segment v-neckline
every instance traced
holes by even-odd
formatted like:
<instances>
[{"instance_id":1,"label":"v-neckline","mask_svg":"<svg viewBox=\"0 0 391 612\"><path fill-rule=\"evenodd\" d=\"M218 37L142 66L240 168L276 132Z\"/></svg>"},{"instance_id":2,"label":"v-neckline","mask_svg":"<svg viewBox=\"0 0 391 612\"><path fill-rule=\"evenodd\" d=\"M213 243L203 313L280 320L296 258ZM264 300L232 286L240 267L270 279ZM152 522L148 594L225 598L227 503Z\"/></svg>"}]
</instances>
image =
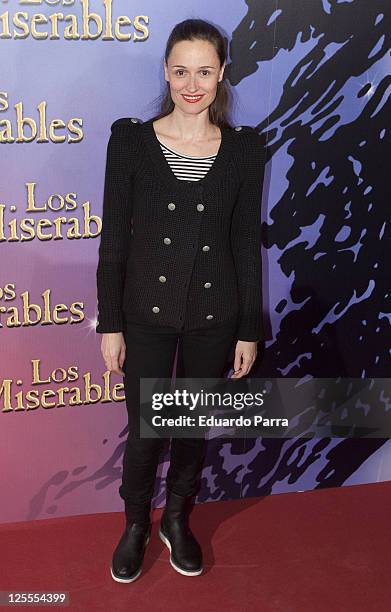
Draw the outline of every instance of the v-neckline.
<instances>
[{"instance_id":1,"label":"v-neckline","mask_svg":"<svg viewBox=\"0 0 391 612\"><path fill-rule=\"evenodd\" d=\"M145 139L145 143L150 156L158 171L159 176L170 189L178 193L188 192L189 194L198 193L202 190L214 186L222 177L222 171L226 168L232 144L231 134L232 130L224 127L220 128L221 132L221 142L215 158L212 165L204 177L196 181L186 181L177 178L168 163L154 129L153 124L153 119L149 119L141 124L140 126Z\"/></svg>"}]
</instances>

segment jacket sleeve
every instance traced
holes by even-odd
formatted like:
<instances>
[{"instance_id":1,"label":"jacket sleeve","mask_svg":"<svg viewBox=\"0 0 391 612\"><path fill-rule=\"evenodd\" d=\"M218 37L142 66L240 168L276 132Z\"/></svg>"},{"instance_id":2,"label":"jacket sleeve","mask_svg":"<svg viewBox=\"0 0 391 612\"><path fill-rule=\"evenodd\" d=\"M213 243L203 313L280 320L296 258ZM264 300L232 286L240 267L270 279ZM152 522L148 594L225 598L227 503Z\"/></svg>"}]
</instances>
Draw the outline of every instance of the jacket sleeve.
<instances>
[{"instance_id":1,"label":"jacket sleeve","mask_svg":"<svg viewBox=\"0 0 391 612\"><path fill-rule=\"evenodd\" d=\"M98 264L96 272L97 290L97 318L96 333L103 333L124 331L124 316L122 310L123 293L127 259L131 234L133 166L133 157L131 141L134 128L128 119L119 119L112 124L107 149L103 201L102 228L100 239Z\"/></svg>"},{"instance_id":2,"label":"jacket sleeve","mask_svg":"<svg viewBox=\"0 0 391 612\"><path fill-rule=\"evenodd\" d=\"M247 139L246 142L241 141L242 148L242 177L236 204L232 215L231 234L231 245L237 276L239 295L239 324L237 332L237 339L247 341L258 341L264 338L264 333L262 311L262 273L261 250L261 208L266 152L262 137L254 129L250 129L247 133L240 134L238 138Z\"/></svg>"}]
</instances>

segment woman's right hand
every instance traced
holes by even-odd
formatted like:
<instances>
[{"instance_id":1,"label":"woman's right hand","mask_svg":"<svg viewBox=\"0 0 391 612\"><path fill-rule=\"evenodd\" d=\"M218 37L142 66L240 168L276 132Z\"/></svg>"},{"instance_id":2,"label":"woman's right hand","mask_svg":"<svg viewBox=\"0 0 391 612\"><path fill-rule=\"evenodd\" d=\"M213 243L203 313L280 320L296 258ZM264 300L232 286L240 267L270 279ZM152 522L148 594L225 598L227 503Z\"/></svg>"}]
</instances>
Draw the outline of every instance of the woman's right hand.
<instances>
[{"instance_id":1,"label":"woman's right hand","mask_svg":"<svg viewBox=\"0 0 391 612\"><path fill-rule=\"evenodd\" d=\"M125 372L122 370L123 364L125 360L126 348L123 332L103 333L102 335L101 350L107 370L124 376Z\"/></svg>"}]
</instances>

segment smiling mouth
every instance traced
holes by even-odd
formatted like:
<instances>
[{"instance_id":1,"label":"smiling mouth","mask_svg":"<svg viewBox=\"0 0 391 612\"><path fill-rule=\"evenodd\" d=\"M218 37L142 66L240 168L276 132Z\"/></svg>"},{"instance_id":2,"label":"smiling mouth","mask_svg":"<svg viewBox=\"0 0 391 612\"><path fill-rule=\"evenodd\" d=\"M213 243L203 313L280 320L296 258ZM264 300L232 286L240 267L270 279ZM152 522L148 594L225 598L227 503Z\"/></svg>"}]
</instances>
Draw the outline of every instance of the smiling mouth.
<instances>
[{"instance_id":1,"label":"smiling mouth","mask_svg":"<svg viewBox=\"0 0 391 612\"><path fill-rule=\"evenodd\" d=\"M204 94L195 96L186 95L182 94L182 98L183 97L185 101L192 103L193 103L197 102L201 100Z\"/></svg>"}]
</instances>

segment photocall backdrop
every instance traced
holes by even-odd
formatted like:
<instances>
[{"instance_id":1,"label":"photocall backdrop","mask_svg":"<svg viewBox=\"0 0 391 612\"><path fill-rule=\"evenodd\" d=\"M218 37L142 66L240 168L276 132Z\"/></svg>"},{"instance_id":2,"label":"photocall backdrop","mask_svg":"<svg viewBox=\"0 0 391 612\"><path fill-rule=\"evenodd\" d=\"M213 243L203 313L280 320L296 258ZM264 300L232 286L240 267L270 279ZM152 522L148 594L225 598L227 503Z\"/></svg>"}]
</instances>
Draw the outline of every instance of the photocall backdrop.
<instances>
[{"instance_id":1,"label":"photocall backdrop","mask_svg":"<svg viewBox=\"0 0 391 612\"><path fill-rule=\"evenodd\" d=\"M266 137L269 151L262 208L264 313L267 336L263 358L252 376L315 376L388 377L390 370L390 155L390 6L386 0L205 0L173 2L110 0L1 0L0 5L0 137L1 149L0 244L1 253L0 310L1 355L0 424L1 500L0 521L5 522L108 511L123 510L118 492L127 427L122 377L106 372L100 349L101 336L96 333L96 268L101 220L106 148L113 120L126 116L147 119L157 110L151 104L165 85L162 65L165 42L174 24L191 16L207 19L222 29L230 44L226 75L235 92L234 124L255 126ZM198 501L218 500L389 480L391 470L391 447L388 439L259 439L210 441ZM162 506L167 455L159 467L154 506Z\"/></svg>"}]
</instances>

